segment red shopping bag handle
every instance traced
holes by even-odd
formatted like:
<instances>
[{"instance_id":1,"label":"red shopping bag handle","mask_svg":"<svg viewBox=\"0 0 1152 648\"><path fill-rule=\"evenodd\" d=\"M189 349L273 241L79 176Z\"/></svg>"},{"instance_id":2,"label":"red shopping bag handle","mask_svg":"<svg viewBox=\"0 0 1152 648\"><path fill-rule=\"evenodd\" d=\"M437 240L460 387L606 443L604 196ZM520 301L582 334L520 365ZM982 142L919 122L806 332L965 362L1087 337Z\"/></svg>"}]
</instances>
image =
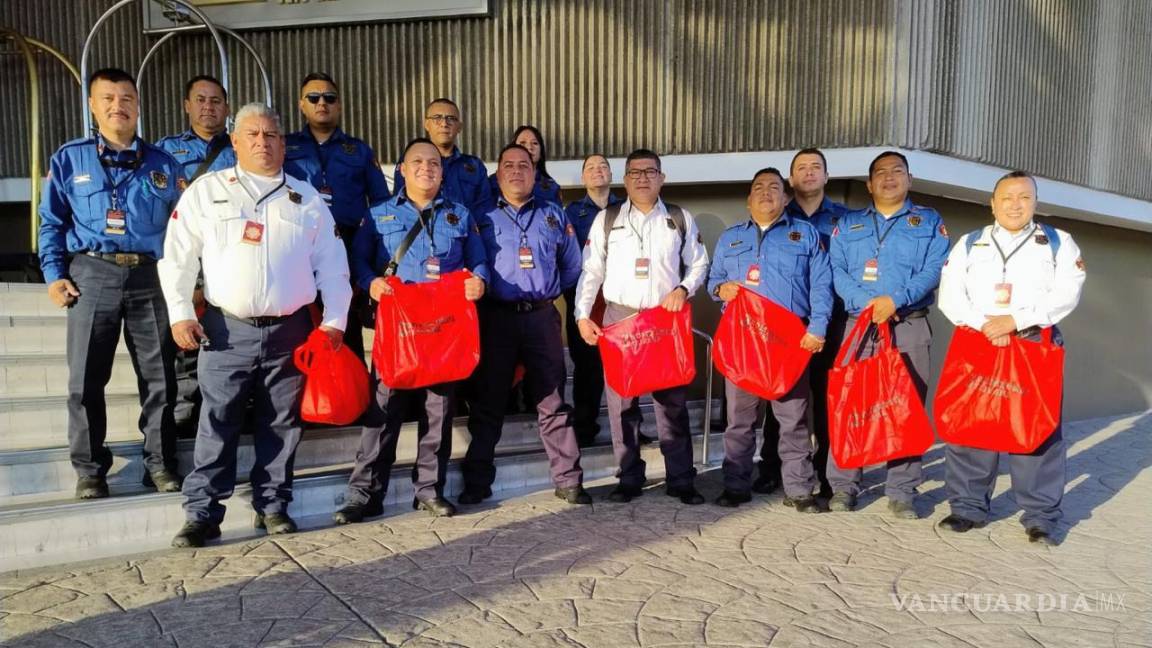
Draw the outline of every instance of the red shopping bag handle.
<instances>
[{"instance_id":1,"label":"red shopping bag handle","mask_svg":"<svg viewBox=\"0 0 1152 648\"><path fill-rule=\"evenodd\" d=\"M873 307L869 306L858 315L854 327L844 339L834 363L834 367L842 367L849 358L855 359L864 340L865 335L871 327L875 326L879 337L877 347L878 351L886 350L892 346L890 324L886 322L880 325L874 325L872 321Z\"/></svg>"},{"instance_id":2,"label":"red shopping bag handle","mask_svg":"<svg viewBox=\"0 0 1152 648\"><path fill-rule=\"evenodd\" d=\"M330 338L317 328L312 331L305 343L299 346L294 352L293 358L296 366L301 372L307 375L309 373L317 351L330 350L333 348Z\"/></svg>"}]
</instances>

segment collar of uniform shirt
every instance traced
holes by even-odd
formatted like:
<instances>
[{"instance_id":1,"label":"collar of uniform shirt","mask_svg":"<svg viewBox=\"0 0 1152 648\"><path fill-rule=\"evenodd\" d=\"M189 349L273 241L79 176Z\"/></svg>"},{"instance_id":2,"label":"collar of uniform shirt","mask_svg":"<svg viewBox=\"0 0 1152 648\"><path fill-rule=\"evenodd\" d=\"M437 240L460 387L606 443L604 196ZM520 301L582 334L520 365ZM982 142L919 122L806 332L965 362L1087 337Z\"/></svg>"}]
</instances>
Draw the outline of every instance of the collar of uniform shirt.
<instances>
[{"instance_id":1,"label":"collar of uniform shirt","mask_svg":"<svg viewBox=\"0 0 1152 648\"><path fill-rule=\"evenodd\" d=\"M653 221L658 217L667 217L667 211L662 199L658 197L656 203L648 214L644 214L634 205L630 199L626 201L627 210L621 210L625 216L625 222L637 238L642 256L646 253L647 240L645 236L648 232Z\"/></svg>"},{"instance_id":2,"label":"collar of uniform shirt","mask_svg":"<svg viewBox=\"0 0 1152 648\"><path fill-rule=\"evenodd\" d=\"M1023 236L1027 236L1032 234L1035 228L1034 221L1030 220L1028 224L1016 232L1010 232L999 225L999 223L993 223L991 235L1002 240L1013 241Z\"/></svg>"},{"instance_id":3,"label":"collar of uniform shirt","mask_svg":"<svg viewBox=\"0 0 1152 648\"><path fill-rule=\"evenodd\" d=\"M284 186L286 178L282 168L276 176L260 176L246 171L237 165L235 169L238 177L242 185L249 194L254 203L259 203L271 196L270 192L278 191L280 186Z\"/></svg>"},{"instance_id":4,"label":"collar of uniform shirt","mask_svg":"<svg viewBox=\"0 0 1152 648\"><path fill-rule=\"evenodd\" d=\"M405 188L395 195L396 205L402 205L406 203L413 203L413 208L418 212L422 211L407 195L407 189ZM445 200L441 191L433 198L429 205L435 209L439 208Z\"/></svg>"},{"instance_id":5,"label":"collar of uniform shirt","mask_svg":"<svg viewBox=\"0 0 1152 648\"><path fill-rule=\"evenodd\" d=\"M98 157L113 158L127 157L129 155L136 155L139 148L140 139L138 136L134 136L129 146L119 151L116 150L112 147L107 145L105 137L101 134L97 133L96 138L98 153Z\"/></svg>"},{"instance_id":6,"label":"collar of uniform shirt","mask_svg":"<svg viewBox=\"0 0 1152 648\"><path fill-rule=\"evenodd\" d=\"M890 215L885 215L876 208L875 203L871 204L868 209L872 213L877 214L886 220L890 220L910 210L913 206L911 200L906 198L904 202L899 209Z\"/></svg>"}]
</instances>

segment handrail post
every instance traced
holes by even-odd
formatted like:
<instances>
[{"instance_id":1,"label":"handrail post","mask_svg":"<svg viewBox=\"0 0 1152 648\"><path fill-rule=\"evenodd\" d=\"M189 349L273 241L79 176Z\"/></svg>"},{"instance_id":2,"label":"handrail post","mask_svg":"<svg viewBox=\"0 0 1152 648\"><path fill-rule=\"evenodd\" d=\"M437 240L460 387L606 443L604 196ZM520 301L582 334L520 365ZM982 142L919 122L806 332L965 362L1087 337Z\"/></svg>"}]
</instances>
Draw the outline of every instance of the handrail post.
<instances>
[{"instance_id":1,"label":"handrail post","mask_svg":"<svg viewBox=\"0 0 1152 648\"><path fill-rule=\"evenodd\" d=\"M703 339L706 344L706 362L705 409L703 427L703 436L701 444L701 463L705 466L710 465L709 450L709 441L711 429L713 401L714 365L712 360L713 344L713 338L697 328L693 328L692 332Z\"/></svg>"},{"instance_id":2,"label":"handrail post","mask_svg":"<svg viewBox=\"0 0 1152 648\"><path fill-rule=\"evenodd\" d=\"M39 101L40 89L38 68L32 48L23 35L16 31L0 27L0 32L10 37L21 51L25 60L29 83L28 111L28 127L30 138L29 176L30 182L30 245L33 253L38 252L38 238L39 220L38 207L41 179L41 172L39 126Z\"/></svg>"}]
</instances>

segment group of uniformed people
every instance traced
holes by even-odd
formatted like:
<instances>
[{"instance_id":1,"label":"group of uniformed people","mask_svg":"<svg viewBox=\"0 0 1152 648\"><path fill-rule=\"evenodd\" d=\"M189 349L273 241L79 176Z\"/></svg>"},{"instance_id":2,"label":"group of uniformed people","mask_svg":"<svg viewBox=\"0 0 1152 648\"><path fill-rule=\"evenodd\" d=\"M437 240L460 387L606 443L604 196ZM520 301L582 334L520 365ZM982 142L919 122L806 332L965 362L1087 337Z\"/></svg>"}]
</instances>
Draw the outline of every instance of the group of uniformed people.
<instances>
[{"instance_id":1,"label":"group of uniformed people","mask_svg":"<svg viewBox=\"0 0 1152 648\"><path fill-rule=\"evenodd\" d=\"M425 107L424 132L402 151L392 192L369 145L341 131L341 90L328 74L310 73L299 86L304 128L286 135L276 111L257 103L239 109L232 134L224 131L229 109L224 87L210 76L195 76L184 89L190 129L152 145L135 136L139 101L131 75L110 67L93 73L88 85L98 133L66 144L55 154L41 204L40 253L49 296L68 311L69 439L79 499L108 497L104 392L122 327L140 384L146 486L184 493L187 522L172 545L198 547L216 536L235 483L239 434L252 429L255 459L250 478L257 527L278 534L296 530L290 515L294 455L302 430L298 404L304 380L291 357L315 327L364 356L359 328L375 302L390 296L389 275L406 282L436 281L445 273L466 269L465 298L477 302L481 325L480 364L466 387L453 383L391 390L372 373L375 396L362 419L361 442L337 524L353 523L380 514L404 417L415 414L418 431L413 506L441 517L457 512L444 492L458 390L468 404L471 442L463 462L459 504L477 504L492 495L495 450L519 365L526 402L535 409L557 497L575 505L592 503L582 484L580 449L596 436L600 402L605 391L619 482L607 499L624 503L644 493L640 403L605 386L596 347L603 327L653 307L679 311L702 285L716 301L729 302L742 287L763 295L802 318L808 329L800 344L814 359L793 390L770 404L758 479L751 478L762 400L728 382L723 492L715 504L734 507L783 484L787 503L802 512L853 510L860 490L861 470L840 470L827 451L826 376L845 331L868 306L876 326L890 326L923 398L926 391L931 333L926 316L939 284L942 310L955 324L979 328L995 345L1055 324L1075 307L1085 274L1077 246L1065 232L1054 255L1033 222L1036 182L1025 173L1008 174L996 185L992 203L996 222L982 231L975 247L953 247L938 212L908 200L911 178L905 156L886 151L869 168L870 207L852 212L823 195L828 173L822 152L805 148L794 157L787 179L774 167L755 173L747 200L749 219L724 230L711 262L693 214L660 198L664 175L658 154L641 148L626 157L623 198L611 193L611 169L604 155L589 155L582 166L586 196L561 208L558 184L547 174L544 138L534 126L521 126L500 153L495 174L457 147L462 112L450 98L436 98ZM1064 484L1064 448L1058 432L1032 455L1012 457L1012 475L1030 539L1052 541ZM692 505L705 502L697 490L686 402L687 385L652 393L668 494ZM997 454L949 446L947 468L952 513L940 525L961 532L985 523ZM919 456L888 462L885 493L895 516L915 519L914 496L922 478ZM182 481L176 470L177 403L197 428L193 469ZM563 294L568 302L568 344L575 367L574 406L566 402L561 316L553 303ZM870 338L861 355L876 350Z\"/></svg>"}]
</instances>

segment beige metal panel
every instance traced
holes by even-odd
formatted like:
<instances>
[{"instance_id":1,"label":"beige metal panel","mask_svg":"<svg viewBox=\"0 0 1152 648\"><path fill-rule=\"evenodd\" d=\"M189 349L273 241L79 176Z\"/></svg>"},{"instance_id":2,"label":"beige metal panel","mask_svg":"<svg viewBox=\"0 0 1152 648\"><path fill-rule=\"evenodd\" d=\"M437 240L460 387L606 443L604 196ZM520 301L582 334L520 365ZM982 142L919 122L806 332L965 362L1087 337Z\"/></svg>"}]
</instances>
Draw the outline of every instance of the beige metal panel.
<instances>
[{"instance_id":1,"label":"beige metal panel","mask_svg":"<svg viewBox=\"0 0 1152 648\"><path fill-rule=\"evenodd\" d=\"M1147 199L1152 195L1152 4L1142 0L1112 0L1106 2L955 0L667 0L493 0L491 17L243 32L267 62L273 79L276 103L293 129L300 126L295 104L298 80L309 70L329 71L340 81L346 102L346 129L376 147L383 161L392 161L406 140L422 133L422 105L433 96L453 96L465 111L464 149L491 160L517 124L531 122L543 129L553 158L578 158L593 150L619 156L640 145L668 153L781 150L809 145L832 147L893 144L1000 165L1026 168L1045 176ZM183 129L180 91L188 75L217 69L213 50L206 36L182 36L166 46L147 76L144 91L146 135L151 139ZM8 0L0 4L0 22L78 55L88 27L113 0ZM114 17L96 43L92 64L135 67L156 37L141 34L141 12L131 8ZM80 111L65 72L46 61L45 153L79 134ZM17 106L0 139L0 176L22 175L28 151L18 132L23 102ZM231 43L234 103L262 99L257 69L238 46ZM25 79L18 59L0 56L0 83L18 99Z\"/></svg>"}]
</instances>

